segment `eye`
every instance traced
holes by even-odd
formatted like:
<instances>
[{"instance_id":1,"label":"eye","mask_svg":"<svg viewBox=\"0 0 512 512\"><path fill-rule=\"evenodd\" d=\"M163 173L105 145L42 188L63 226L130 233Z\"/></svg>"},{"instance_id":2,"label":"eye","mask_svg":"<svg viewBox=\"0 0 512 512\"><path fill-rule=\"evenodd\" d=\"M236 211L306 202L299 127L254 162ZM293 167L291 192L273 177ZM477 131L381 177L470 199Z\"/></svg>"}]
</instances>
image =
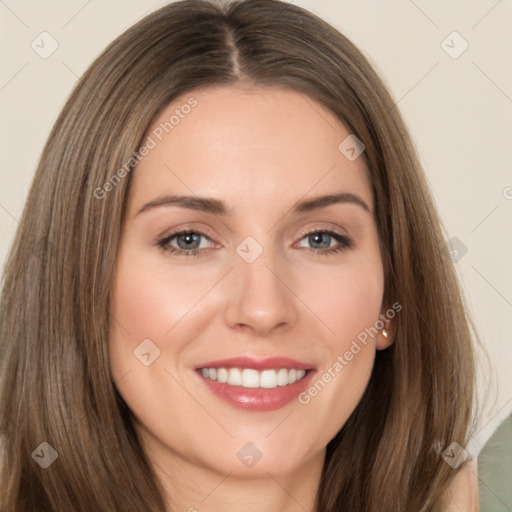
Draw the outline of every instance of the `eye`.
<instances>
[{"instance_id":1,"label":"eye","mask_svg":"<svg viewBox=\"0 0 512 512\"><path fill-rule=\"evenodd\" d=\"M158 242L158 246L167 252L178 255L192 256L196 255L198 250L212 247L212 242L208 236L198 231L192 231L184 231L171 234Z\"/></svg>"},{"instance_id":2,"label":"eye","mask_svg":"<svg viewBox=\"0 0 512 512\"><path fill-rule=\"evenodd\" d=\"M213 241L203 232L196 230L186 230L171 234L161 240L156 244L165 252L180 256L195 256L202 250L214 247ZM310 250L317 254L328 254L342 251L353 247L354 245L350 238L333 231L327 230L318 230L304 234L298 246Z\"/></svg>"},{"instance_id":3,"label":"eye","mask_svg":"<svg viewBox=\"0 0 512 512\"><path fill-rule=\"evenodd\" d=\"M318 253L329 253L338 252L353 247L353 243L349 237L329 230L318 230L306 234L299 243L299 247L302 247L313 250Z\"/></svg>"}]
</instances>

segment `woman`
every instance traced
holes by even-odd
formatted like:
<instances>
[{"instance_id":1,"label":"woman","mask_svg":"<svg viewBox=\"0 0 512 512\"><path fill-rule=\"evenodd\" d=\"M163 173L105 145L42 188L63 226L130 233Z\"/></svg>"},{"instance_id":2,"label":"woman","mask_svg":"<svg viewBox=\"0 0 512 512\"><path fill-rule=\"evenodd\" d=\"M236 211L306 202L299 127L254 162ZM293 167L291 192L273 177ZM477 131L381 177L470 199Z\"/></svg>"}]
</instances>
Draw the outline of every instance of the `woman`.
<instances>
[{"instance_id":1,"label":"woman","mask_svg":"<svg viewBox=\"0 0 512 512\"><path fill-rule=\"evenodd\" d=\"M2 511L124 511L209 510L420 511L476 510L474 469L464 456L472 419L474 366L470 331L456 280L429 192L405 127L387 90L362 54L341 33L300 8L274 0L250 0L221 5L199 0L173 3L146 17L112 43L83 76L59 117L44 150L6 269L1 303L3 456L0 499Z\"/></svg>"}]
</instances>

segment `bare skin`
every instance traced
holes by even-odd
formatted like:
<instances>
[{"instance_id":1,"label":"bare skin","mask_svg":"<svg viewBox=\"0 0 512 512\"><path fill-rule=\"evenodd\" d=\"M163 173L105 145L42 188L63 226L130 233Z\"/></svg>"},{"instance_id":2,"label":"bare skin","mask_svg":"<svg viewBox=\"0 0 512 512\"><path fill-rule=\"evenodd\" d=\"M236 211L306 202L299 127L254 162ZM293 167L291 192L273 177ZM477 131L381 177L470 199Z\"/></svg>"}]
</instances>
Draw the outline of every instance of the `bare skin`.
<instances>
[{"instance_id":1,"label":"bare skin","mask_svg":"<svg viewBox=\"0 0 512 512\"><path fill-rule=\"evenodd\" d=\"M466 462L461 468L460 468L451 485L447 493L447 498L448 506L445 512L478 512L479 510L477 464L476 459Z\"/></svg>"},{"instance_id":2,"label":"bare skin","mask_svg":"<svg viewBox=\"0 0 512 512\"><path fill-rule=\"evenodd\" d=\"M112 293L111 367L118 389L136 417L138 433L165 490L172 510L211 512L240 510L296 512L314 509L326 446L356 407L368 383L376 350L386 349L393 340L393 320L386 324L388 337L379 330L335 373L332 365L350 350L359 334L374 324L391 306L383 303L384 277L370 186L362 157L350 162L337 148L350 132L325 108L303 95L284 89L219 87L186 94L167 107L148 131L149 136L193 95L198 105L162 137L133 172ZM327 372L332 375L327 385L304 405L296 399L274 410L243 410L213 394L196 368L202 363L246 355L259 359L282 356L308 365L311 384ZM223 202L226 211L204 209L204 203L169 203L169 196L207 197ZM337 202L312 209L293 209L298 203L333 194L346 194ZM148 351L159 356L146 367L133 353L145 339L151 340ZM248 442L259 460L249 468L239 453ZM246 259L262 249L250 264Z\"/></svg>"}]
</instances>

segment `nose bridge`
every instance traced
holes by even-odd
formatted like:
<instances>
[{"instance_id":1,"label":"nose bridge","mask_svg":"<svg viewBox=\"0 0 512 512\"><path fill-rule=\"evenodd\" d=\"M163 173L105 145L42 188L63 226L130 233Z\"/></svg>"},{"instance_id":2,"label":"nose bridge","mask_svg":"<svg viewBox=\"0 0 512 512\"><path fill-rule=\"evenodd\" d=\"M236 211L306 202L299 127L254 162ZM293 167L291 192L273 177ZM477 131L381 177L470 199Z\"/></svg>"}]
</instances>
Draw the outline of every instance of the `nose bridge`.
<instances>
[{"instance_id":1,"label":"nose bridge","mask_svg":"<svg viewBox=\"0 0 512 512\"><path fill-rule=\"evenodd\" d=\"M247 240L238 245L234 271L233 270L231 278L234 284L227 311L227 323L232 327L244 326L260 335L265 335L278 326L284 327L294 324L297 318L295 305L292 294L285 284L289 273L286 264L275 251L269 248L257 247L253 240Z\"/></svg>"}]
</instances>

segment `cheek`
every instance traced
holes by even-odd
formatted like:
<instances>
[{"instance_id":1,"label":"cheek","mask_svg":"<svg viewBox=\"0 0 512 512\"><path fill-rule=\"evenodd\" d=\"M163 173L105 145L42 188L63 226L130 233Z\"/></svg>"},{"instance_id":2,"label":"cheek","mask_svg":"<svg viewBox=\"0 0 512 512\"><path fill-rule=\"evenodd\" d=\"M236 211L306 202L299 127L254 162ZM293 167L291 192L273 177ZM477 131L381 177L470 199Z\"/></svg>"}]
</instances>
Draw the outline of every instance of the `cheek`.
<instances>
[{"instance_id":1,"label":"cheek","mask_svg":"<svg viewBox=\"0 0 512 512\"><path fill-rule=\"evenodd\" d=\"M331 332L323 338L330 351L339 353L348 349L352 340L374 324L378 320L382 305L384 286L384 280L382 267L379 257L352 264L334 266L323 269L318 269L309 277L300 277L301 287L300 296L313 312L317 314L320 322Z\"/></svg>"},{"instance_id":2,"label":"cheek","mask_svg":"<svg viewBox=\"0 0 512 512\"><path fill-rule=\"evenodd\" d=\"M171 267L159 252L149 256L138 249L128 245L121 246L111 291L111 325L109 337L109 354L112 373L115 383L119 382L129 371L131 380L136 377L140 382L138 394L143 396L142 389L148 383L147 392L151 391L153 373L160 369L175 367L181 353L187 347L187 343L198 335L209 317L209 312L204 311L206 302L202 299L222 275L222 269L214 268L197 268L191 272L177 266ZM150 347L158 357L149 369L136 358L141 346ZM154 346L147 343L148 338ZM187 321L193 317L196 321ZM138 399L135 392L133 399Z\"/></svg>"},{"instance_id":3,"label":"cheek","mask_svg":"<svg viewBox=\"0 0 512 512\"><path fill-rule=\"evenodd\" d=\"M171 268L162 258L160 254L153 258L139 256L136 250L132 250L127 258L128 250L119 257L111 298L112 309L113 337L121 330L121 335L126 339L128 332L132 341L150 338L164 344L170 339L169 333L182 319L186 317L217 280L215 269L208 272L201 271L187 272L180 267Z\"/></svg>"},{"instance_id":4,"label":"cheek","mask_svg":"<svg viewBox=\"0 0 512 512\"><path fill-rule=\"evenodd\" d=\"M125 327L127 331L146 336L152 335L160 337L173 326L176 321L186 313L188 303L193 299L192 286L182 286L180 280L169 281L164 270L157 266L152 266L145 264L138 265L134 262L127 263L121 258L117 271L112 294L112 313L115 319Z\"/></svg>"},{"instance_id":5,"label":"cheek","mask_svg":"<svg viewBox=\"0 0 512 512\"><path fill-rule=\"evenodd\" d=\"M175 374L175 363L186 346L186 337L173 335L180 332L181 320L202 295L207 284L186 280L164 268L161 262L144 260L138 257L136 250L120 252L111 294L111 324L109 340L109 355L111 371L116 387L139 423L163 439L175 439L177 443L191 443L186 437L192 433L176 421L170 423L169 404L184 410L190 405L190 398L184 390L173 378ZM149 352L149 359L143 356Z\"/></svg>"},{"instance_id":6,"label":"cheek","mask_svg":"<svg viewBox=\"0 0 512 512\"><path fill-rule=\"evenodd\" d=\"M111 325L109 341L111 367L116 381L128 371L139 370L142 365L135 358L135 352L143 341L149 339L154 345L153 350L159 357L158 363L162 362L168 351L165 345L166 334L184 313L182 306L173 299L159 267L145 264L137 259L137 255L133 251L128 256L126 252L121 251L117 266L111 293ZM175 290L178 295L181 290Z\"/></svg>"},{"instance_id":7,"label":"cheek","mask_svg":"<svg viewBox=\"0 0 512 512\"><path fill-rule=\"evenodd\" d=\"M323 277L317 273L314 280L317 284L316 293L305 291L312 288L313 280L303 290L304 301L311 305L311 309L318 312L322 322L329 330L322 338L324 353L322 366L318 370L309 388L299 398L299 403L303 404L309 416L323 419L322 424L325 431L325 439L332 439L356 408L367 386L372 371L375 354L375 339L372 335L381 310L384 285L382 266L378 257L374 259L351 265L330 268ZM318 283L323 281L322 293L318 292Z\"/></svg>"}]
</instances>

